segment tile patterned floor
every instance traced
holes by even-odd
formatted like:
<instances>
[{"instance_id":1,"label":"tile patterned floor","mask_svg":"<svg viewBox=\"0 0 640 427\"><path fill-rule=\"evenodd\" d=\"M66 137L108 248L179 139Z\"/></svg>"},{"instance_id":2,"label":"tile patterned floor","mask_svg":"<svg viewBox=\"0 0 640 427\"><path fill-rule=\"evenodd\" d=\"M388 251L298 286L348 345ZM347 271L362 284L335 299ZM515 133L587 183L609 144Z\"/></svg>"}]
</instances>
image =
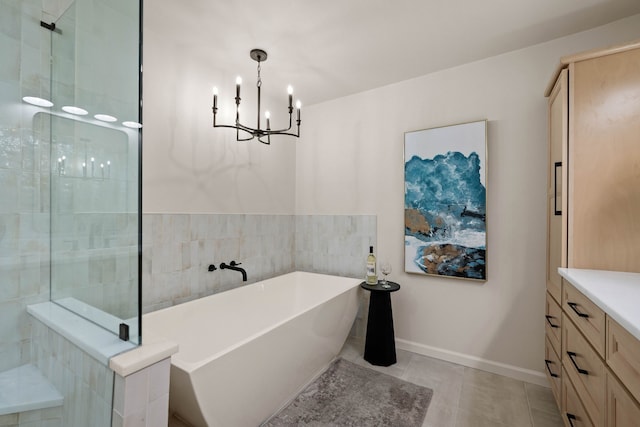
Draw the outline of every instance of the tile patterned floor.
<instances>
[{"instance_id":1,"label":"tile patterned floor","mask_svg":"<svg viewBox=\"0 0 640 427\"><path fill-rule=\"evenodd\" d=\"M348 341L342 350L340 356L350 361L435 390L423 427L562 427L563 423L550 389L440 360L397 349L397 363L389 367L380 367L371 365L362 358L363 344L353 341ZM175 418L170 418L169 427L189 427Z\"/></svg>"}]
</instances>

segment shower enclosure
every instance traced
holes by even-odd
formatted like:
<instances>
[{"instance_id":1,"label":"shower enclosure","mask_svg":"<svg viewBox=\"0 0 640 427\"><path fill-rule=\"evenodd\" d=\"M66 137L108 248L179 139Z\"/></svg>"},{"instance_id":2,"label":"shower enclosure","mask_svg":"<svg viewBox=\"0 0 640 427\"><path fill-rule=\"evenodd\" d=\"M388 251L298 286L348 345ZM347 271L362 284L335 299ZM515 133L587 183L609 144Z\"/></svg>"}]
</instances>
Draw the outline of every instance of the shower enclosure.
<instances>
[{"instance_id":1,"label":"shower enclosure","mask_svg":"<svg viewBox=\"0 0 640 427\"><path fill-rule=\"evenodd\" d=\"M65 399L55 418L63 426L110 426L113 375L104 362L96 360L75 341L28 315L32 307L46 303L93 326L119 342L126 340L133 346L141 343L140 324L141 173L140 33L141 2L133 0L0 0L0 130L0 380L15 372L16 393L29 395L28 379L22 377L21 367L34 365ZM0 395L0 421L21 424L21 415L7 412ZM35 419L33 413L23 419Z\"/></svg>"},{"instance_id":2,"label":"shower enclosure","mask_svg":"<svg viewBox=\"0 0 640 427\"><path fill-rule=\"evenodd\" d=\"M51 32L51 97L54 107L37 119L50 121L51 143L50 207L51 211L51 300L117 334L122 324L128 331L128 339L139 342L139 314L140 181L139 128L139 7L137 2L128 0L91 1L75 0L55 23L55 28Z\"/></svg>"}]
</instances>

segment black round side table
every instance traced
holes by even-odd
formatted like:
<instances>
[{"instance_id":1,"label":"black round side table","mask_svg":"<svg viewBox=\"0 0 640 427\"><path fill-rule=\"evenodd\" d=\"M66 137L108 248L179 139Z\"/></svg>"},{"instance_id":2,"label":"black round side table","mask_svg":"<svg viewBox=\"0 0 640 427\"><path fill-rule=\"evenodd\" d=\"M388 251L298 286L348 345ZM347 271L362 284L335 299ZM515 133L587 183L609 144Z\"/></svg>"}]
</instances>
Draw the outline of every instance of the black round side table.
<instances>
[{"instance_id":1,"label":"black round side table","mask_svg":"<svg viewBox=\"0 0 640 427\"><path fill-rule=\"evenodd\" d=\"M371 292L368 314L364 359L373 365L382 366L389 366L397 362L396 357L394 333L390 293L400 290L400 285L394 282L386 281L389 286L385 289L379 281L377 285L371 285L361 282L360 287Z\"/></svg>"}]
</instances>

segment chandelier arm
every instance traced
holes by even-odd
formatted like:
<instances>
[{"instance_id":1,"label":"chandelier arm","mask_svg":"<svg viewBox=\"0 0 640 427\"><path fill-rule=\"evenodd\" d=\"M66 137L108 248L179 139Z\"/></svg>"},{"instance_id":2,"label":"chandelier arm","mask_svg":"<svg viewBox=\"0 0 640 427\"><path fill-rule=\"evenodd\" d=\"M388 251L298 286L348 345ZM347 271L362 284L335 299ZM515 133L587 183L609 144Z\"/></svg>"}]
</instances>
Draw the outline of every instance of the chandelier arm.
<instances>
[{"instance_id":1,"label":"chandelier arm","mask_svg":"<svg viewBox=\"0 0 640 427\"><path fill-rule=\"evenodd\" d=\"M236 141L241 141L239 142L245 141L249 141L255 138L255 134L249 132L251 136L246 138L241 138L240 135L240 131L243 129L236 128Z\"/></svg>"},{"instance_id":2,"label":"chandelier arm","mask_svg":"<svg viewBox=\"0 0 640 427\"><path fill-rule=\"evenodd\" d=\"M254 134L258 132L264 132L260 129L257 129L249 127L238 122L235 126L230 126L233 128L235 128L244 131L248 133Z\"/></svg>"},{"instance_id":3,"label":"chandelier arm","mask_svg":"<svg viewBox=\"0 0 640 427\"><path fill-rule=\"evenodd\" d=\"M239 130L241 130L248 133L253 133L251 129L250 128L240 127L233 125L228 125L216 124L212 127L221 128L229 128Z\"/></svg>"},{"instance_id":4,"label":"chandelier arm","mask_svg":"<svg viewBox=\"0 0 640 427\"><path fill-rule=\"evenodd\" d=\"M249 130L240 128L236 126L228 125L224 125L214 124L214 126L212 127L219 128L226 128L235 129L237 132L237 141L248 141L255 138L254 133L255 132L253 132ZM241 131L251 134L250 135L252 136L249 138L240 138L239 133Z\"/></svg>"},{"instance_id":5,"label":"chandelier arm","mask_svg":"<svg viewBox=\"0 0 640 427\"><path fill-rule=\"evenodd\" d=\"M272 133L281 133L286 132L291 130L291 122L292 124L291 112L289 112L289 127L287 128L277 129L275 130L267 129L268 133L269 131Z\"/></svg>"},{"instance_id":6,"label":"chandelier arm","mask_svg":"<svg viewBox=\"0 0 640 427\"><path fill-rule=\"evenodd\" d=\"M278 134L282 133L287 132L290 130L291 130L291 125L289 128L285 128L276 130L267 130L263 132L273 134Z\"/></svg>"},{"instance_id":7,"label":"chandelier arm","mask_svg":"<svg viewBox=\"0 0 640 427\"><path fill-rule=\"evenodd\" d=\"M283 135L299 137L299 128L297 133L289 132L270 132L269 135Z\"/></svg>"}]
</instances>

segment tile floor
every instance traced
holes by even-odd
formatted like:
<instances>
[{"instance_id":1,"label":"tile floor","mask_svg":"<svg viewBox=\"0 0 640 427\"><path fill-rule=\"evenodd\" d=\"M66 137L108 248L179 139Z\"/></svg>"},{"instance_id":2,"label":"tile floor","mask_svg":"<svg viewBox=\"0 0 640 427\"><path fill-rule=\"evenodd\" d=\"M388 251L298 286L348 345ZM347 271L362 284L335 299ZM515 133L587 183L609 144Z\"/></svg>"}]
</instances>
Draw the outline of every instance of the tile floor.
<instances>
[{"instance_id":1,"label":"tile floor","mask_svg":"<svg viewBox=\"0 0 640 427\"><path fill-rule=\"evenodd\" d=\"M345 345L341 352L340 356L350 361L435 390L424 422L422 427L562 427L563 423L553 397L551 390L547 388L428 357L402 350L397 350L397 363L389 367L380 367L371 365L363 359L363 344L350 340ZM189 427L174 418L170 418L168 427Z\"/></svg>"}]
</instances>

